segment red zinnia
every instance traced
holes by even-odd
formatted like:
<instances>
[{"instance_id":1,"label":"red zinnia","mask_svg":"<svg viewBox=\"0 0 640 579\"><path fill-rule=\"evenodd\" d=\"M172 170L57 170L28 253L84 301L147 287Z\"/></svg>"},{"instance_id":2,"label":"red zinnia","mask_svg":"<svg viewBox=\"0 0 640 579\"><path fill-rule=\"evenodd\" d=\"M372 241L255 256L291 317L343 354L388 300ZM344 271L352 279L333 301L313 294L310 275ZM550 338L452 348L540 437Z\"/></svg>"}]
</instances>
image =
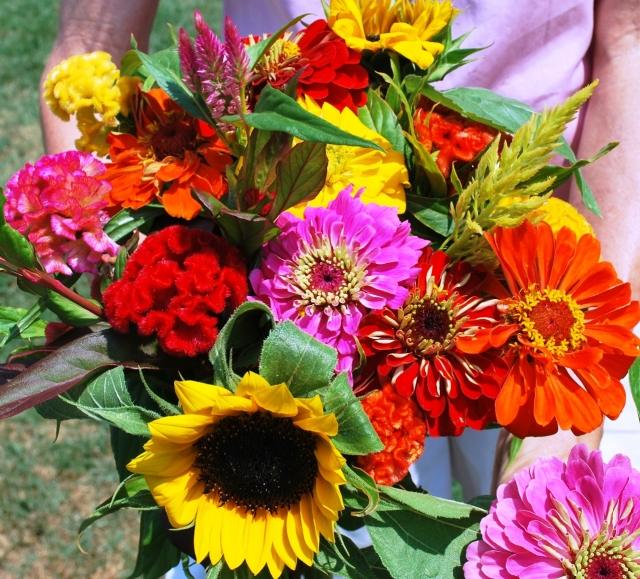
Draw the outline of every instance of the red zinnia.
<instances>
[{"instance_id":1,"label":"red zinnia","mask_svg":"<svg viewBox=\"0 0 640 579\"><path fill-rule=\"evenodd\" d=\"M362 400L362 405L384 446L384 450L370 455L356 457L356 464L372 476L378 484L392 485L400 481L407 475L409 468L423 453L426 433L426 425L420 408L411 400L397 394L391 385L387 385L383 389L374 391Z\"/></svg>"},{"instance_id":2,"label":"red zinnia","mask_svg":"<svg viewBox=\"0 0 640 579\"><path fill-rule=\"evenodd\" d=\"M219 199L228 191L225 176L226 167L231 161L227 148L217 137L211 127L189 115L161 89L153 89L147 92L138 91L133 107L135 134L121 133L110 133L108 138L111 163L107 165L106 178L112 183L111 200L112 205L137 209L158 199L171 216L188 219L194 218L201 210L200 203L193 197L192 190L196 189Z\"/></svg>"},{"instance_id":3,"label":"red zinnia","mask_svg":"<svg viewBox=\"0 0 640 579\"><path fill-rule=\"evenodd\" d=\"M467 355L458 348L457 341L461 336L472 335L480 329L493 327L497 322L496 300L486 300L479 294L480 277L464 263L451 264L445 253L426 248L420 261L421 272L409 298L400 310L394 311L388 308L368 315L360 327L359 338L368 362L368 368L375 368L380 384L392 384L398 393L408 398L413 396L425 413L429 436L460 435L466 426L481 430L495 420L494 402L505 375L505 369L497 354Z\"/></svg>"},{"instance_id":4,"label":"red zinnia","mask_svg":"<svg viewBox=\"0 0 640 579\"><path fill-rule=\"evenodd\" d=\"M110 324L118 331L128 332L132 324L136 326L139 334L146 336L156 335L163 350L170 354L180 356L193 356L207 352L214 344L223 321L236 307L246 300L248 288L245 265L238 251L225 240L209 232L175 225L148 236L127 262L122 278L111 285L104 293L105 314Z\"/></svg>"},{"instance_id":5,"label":"red zinnia","mask_svg":"<svg viewBox=\"0 0 640 579\"><path fill-rule=\"evenodd\" d=\"M423 102L417 109L414 116L414 126L419 140L428 151L437 150L438 154L436 161L437 166L445 177L449 176L454 161L471 162L488 146L498 133L496 130L465 118L453 111L441 108L437 112L435 108L429 109L429 102Z\"/></svg>"}]
</instances>

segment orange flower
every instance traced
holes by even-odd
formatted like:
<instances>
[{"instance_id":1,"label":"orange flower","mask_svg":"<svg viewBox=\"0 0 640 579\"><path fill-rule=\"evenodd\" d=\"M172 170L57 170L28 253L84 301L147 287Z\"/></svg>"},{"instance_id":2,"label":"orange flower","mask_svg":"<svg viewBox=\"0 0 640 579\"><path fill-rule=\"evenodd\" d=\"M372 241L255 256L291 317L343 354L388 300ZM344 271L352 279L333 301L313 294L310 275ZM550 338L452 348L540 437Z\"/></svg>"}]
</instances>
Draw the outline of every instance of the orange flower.
<instances>
[{"instance_id":1,"label":"orange flower","mask_svg":"<svg viewBox=\"0 0 640 579\"><path fill-rule=\"evenodd\" d=\"M138 91L132 108L135 126L135 134L111 133L108 138L111 162L107 167L106 177L112 184L111 205L136 209L146 205L158 198L169 214L175 217L191 219L199 213L201 206L191 193L195 189L220 199L226 192L227 188L224 172L231 159L226 148L217 138L212 128L190 116L161 89L153 89L147 92Z\"/></svg>"},{"instance_id":2,"label":"orange flower","mask_svg":"<svg viewBox=\"0 0 640 579\"><path fill-rule=\"evenodd\" d=\"M362 405L384 446L384 451L356 458L356 464L371 475L378 484L392 485L400 481L407 475L410 466L420 457L423 452L427 428L423 413L414 401L397 394L392 385L388 384L380 390L376 390L362 400Z\"/></svg>"},{"instance_id":3,"label":"orange flower","mask_svg":"<svg viewBox=\"0 0 640 579\"><path fill-rule=\"evenodd\" d=\"M621 282L611 263L600 261L600 244L592 235L583 235L578 239L570 229L563 228L555 234L545 222L535 225L525 222L517 228L498 228L486 236L500 262L510 293L500 305L504 313L504 321L495 327L479 330L474 336L460 338L457 346L464 351L474 353L504 346L510 370L496 400L496 415L499 423L518 436L539 436L554 433L559 427L580 434L592 431L600 425L604 415L616 419L625 404L625 393L620 380L627 372L634 358L640 355L640 341L631 331L640 320L640 309L637 301L631 301L630 284Z\"/></svg>"}]
</instances>

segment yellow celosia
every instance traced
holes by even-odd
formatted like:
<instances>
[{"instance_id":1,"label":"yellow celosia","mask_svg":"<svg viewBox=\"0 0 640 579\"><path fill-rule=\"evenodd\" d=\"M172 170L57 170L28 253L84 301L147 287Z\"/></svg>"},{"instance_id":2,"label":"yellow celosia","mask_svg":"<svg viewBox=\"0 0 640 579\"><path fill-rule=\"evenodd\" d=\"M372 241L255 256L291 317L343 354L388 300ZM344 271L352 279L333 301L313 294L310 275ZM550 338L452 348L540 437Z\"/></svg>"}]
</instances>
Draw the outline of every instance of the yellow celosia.
<instances>
[{"instance_id":1,"label":"yellow celosia","mask_svg":"<svg viewBox=\"0 0 640 579\"><path fill-rule=\"evenodd\" d=\"M337 197L338 193L350 184L354 184L354 194L364 188L360 199L365 203L375 203L379 205L394 207L402 214L406 208L406 197L404 187L409 185L408 173L404 161L403 154L394 150L389 142L376 132L365 125L348 107L340 111L326 102L320 107L312 98L307 97L299 103L307 110L351 134L374 142L380 146L384 151L375 150L371 148L336 145L327 145L326 149L328 160L327 176L325 185L316 197L307 203L301 203L289 211L301 218L306 206L325 207Z\"/></svg>"},{"instance_id":2,"label":"yellow celosia","mask_svg":"<svg viewBox=\"0 0 640 579\"><path fill-rule=\"evenodd\" d=\"M96 152L104 156L108 150L106 139L109 129L117 124L116 117L120 111L127 115L129 99L139 81L130 77L120 77L120 72L107 52L98 51L85 54L73 56L61 62L52 69L46 79L43 88L45 101L55 115L66 121L75 116L81 136L76 142L77 150Z\"/></svg>"},{"instance_id":3,"label":"yellow celosia","mask_svg":"<svg viewBox=\"0 0 640 579\"><path fill-rule=\"evenodd\" d=\"M544 221L550 225L555 234L563 227L567 227L573 231L578 238L586 234L594 235L594 231L587 219L574 207L570 204L558 198L552 197L545 201L543 205L530 214L530 220L535 222L540 221Z\"/></svg>"},{"instance_id":4,"label":"yellow celosia","mask_svg":"<svg viewBox=\"0 0 640 579\"><path fill-rule=\"evenodd\" d=\"M377 51L386 49L394 51L410 60L422 69L426 69L433 63L435 55L439 54L443 49L442 43L430 40L445 28L456 12L450 0L331 0L329 8L329 25L335 33L342 37L351 48L360 51L366 50Z\"/></svg>"}]
</instances>

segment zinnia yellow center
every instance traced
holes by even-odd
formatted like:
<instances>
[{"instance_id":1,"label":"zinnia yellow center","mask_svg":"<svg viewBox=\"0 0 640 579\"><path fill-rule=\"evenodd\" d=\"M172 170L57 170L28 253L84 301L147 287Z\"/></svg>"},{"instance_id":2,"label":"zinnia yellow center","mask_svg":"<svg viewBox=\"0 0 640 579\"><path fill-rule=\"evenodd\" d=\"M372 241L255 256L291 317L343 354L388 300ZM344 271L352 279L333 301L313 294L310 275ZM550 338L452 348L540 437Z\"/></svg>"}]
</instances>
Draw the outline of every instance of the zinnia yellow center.
<instances>
[{"instance_id":1,"label":"zinnia yellow center","mask_svg":"<svg viewBox=\"0 0 640 579\"><path fill-rule=\"evenodd\" d=\"M534 346L546 349L554 355L561 356L570 351L580 348L585 339L584 333L585 325L584 314L573 298L560 289L530 289L521 301L512 307L512 313L521 326L528 339Z\"/></svg>"}]
</instances>

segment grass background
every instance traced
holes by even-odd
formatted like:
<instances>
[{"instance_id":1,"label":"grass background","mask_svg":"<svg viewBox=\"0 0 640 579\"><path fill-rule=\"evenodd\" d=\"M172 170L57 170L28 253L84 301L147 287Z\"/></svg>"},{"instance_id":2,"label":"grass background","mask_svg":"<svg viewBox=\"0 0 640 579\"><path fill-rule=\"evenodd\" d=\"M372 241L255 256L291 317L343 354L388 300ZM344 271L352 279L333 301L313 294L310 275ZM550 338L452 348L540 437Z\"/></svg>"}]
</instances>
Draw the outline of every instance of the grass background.
<instances>
[{"instance_id":1,"label":"grass background","mask_svg":"<svg viewBox=\"0 0 640 579\"><path fill-rule=\"evenodd\" d=\"M137 516L133 513L123 513L101 520L83 540L84 554L76 547L76 533L81 521L116 488L117 478L110 453L108 429L88 421L65 422L55 443L55 424L41 419L32 411L0 423L0 578L125 577L133 567L137 537ZM12 0L3 3L0 27L0 184L4 184L10 176L27 162L33 162L43 153L38 112L38 85L43 65L56 35L59 0ZM151 39L152 51L168 46L170 38L166 23L191 28L192 11L199 8L210 22L220 22L222 0L161 0ZM23 306L29 301L16 292L12 279L0 274L0 305Z\"/></svg>"}]
</instances>

